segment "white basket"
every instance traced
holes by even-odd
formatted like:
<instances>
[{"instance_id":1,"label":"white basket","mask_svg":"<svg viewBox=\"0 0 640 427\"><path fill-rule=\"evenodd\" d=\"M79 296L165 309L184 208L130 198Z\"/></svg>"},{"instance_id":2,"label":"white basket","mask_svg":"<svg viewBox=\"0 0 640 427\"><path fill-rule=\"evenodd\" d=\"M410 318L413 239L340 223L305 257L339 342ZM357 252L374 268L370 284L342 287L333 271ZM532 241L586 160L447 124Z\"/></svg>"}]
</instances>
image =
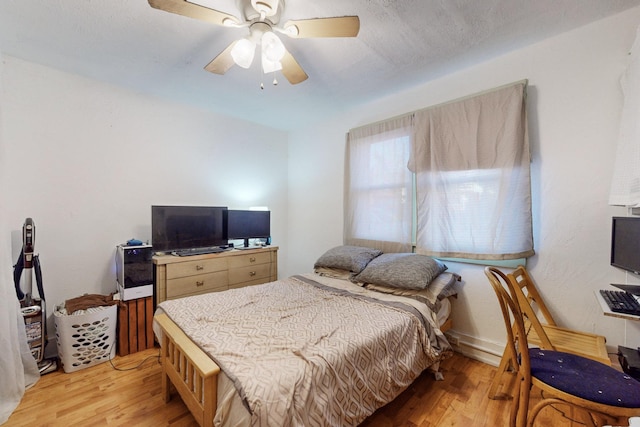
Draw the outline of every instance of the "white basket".
<instances>
[{"instance_id":1,"label":"white basket","mask_svg":"<svg viewBox=\"0 0 640 427\"><path fill-rule=\"evenodd\" d=\"M84 314L68 315L59 311L60 307L56 307L54 313L58 354L65 372L69 373L101 363L111 359L115 356L116 348L115 344L117 319L117 304L105 307L99 307L86 310Z\"/></svg>"}]
</instances>

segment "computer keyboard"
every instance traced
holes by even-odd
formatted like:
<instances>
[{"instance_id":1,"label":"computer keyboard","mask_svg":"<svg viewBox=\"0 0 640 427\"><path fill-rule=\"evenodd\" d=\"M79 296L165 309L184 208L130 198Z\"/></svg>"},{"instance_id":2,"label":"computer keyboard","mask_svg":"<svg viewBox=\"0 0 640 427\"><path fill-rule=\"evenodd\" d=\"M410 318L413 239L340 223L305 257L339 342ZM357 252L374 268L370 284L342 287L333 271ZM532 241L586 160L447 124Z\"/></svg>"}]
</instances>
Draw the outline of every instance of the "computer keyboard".
<instances>
[{"instance_id":1,"label":"computer keyboard","mask_svg":"<svg viewBox=\"0 0 640 427\"><path fill-rule=\"evenodd\" d=\"M640 304L630 293L623 291L604 290L600 290L601 295L609 307L613 312L622 313L640 316Z\"/></svg>"},{"instance_id":2,"label":"computer keyboard","mask_svg":"<svg viewBox=\"0 0 640 427\"><path fill-rule=\"evenodd\" d=\"M187 256L207 254L223 252L224 249L217 247L208 247L204 248L185 249L172 252L172 254L179 256Z\"/></svg>"}]
</instances>

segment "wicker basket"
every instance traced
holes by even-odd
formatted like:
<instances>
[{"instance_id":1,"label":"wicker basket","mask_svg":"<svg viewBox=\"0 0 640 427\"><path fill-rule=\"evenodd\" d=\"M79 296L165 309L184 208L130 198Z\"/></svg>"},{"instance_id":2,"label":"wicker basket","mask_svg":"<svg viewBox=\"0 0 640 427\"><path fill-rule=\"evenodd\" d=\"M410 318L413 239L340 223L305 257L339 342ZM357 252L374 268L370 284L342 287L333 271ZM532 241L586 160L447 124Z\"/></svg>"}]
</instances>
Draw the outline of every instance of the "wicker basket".
<instances>
[{"instance_id":1,"label":"wicker basket","mask_svg":"<svg viewBox=\"0 0 640 427\"><path fill-rule=\"evenodd\" d=\"M56 331L58 355L61 361L64 371L68 373L89 367L109 360L115 356L116 348L115 344L117 319L117 305L86 309L83 314L67 315L60 311L62 307L56 307L54 314Z\"/></svg>"}]
</instances>

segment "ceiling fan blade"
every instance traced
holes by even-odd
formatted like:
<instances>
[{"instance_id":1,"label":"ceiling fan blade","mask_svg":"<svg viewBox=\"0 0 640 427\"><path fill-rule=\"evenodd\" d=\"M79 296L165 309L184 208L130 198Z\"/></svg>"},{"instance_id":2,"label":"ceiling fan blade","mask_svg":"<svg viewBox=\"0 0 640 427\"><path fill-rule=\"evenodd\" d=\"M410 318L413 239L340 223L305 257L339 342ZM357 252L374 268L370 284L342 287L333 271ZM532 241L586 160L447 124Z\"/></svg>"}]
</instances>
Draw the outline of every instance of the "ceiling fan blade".
<instances>
[{"instance_id":1,"label":"ceiling fan blade","mask_svg":"<svg viewBox=\"0 0 640 427\"><path fill-rule=\"evenodd\" d=\"M206 70L213 73L222 75L226 73L235 63L231 55L231 52L237 41L234 41L218 55L205 67L205 71Z\"/></svg>"},{"instance_id":2,"label":"ceiling fan blade","mask_svg":"<svg viewBox=\"0 0 640 427\"><path fill-rule=\"evenodd\" d=\"M300 83L306 80L308 76L302 68L294 58L288 51L284 51L286 52L281 60L282 68L281 72L289 82L293 85Z\"/></svg>"},{"instance_id":3,"label":"ceiling fan blade","mask_svg":"<svg viewBox=\"0 0 640 427\"><path fill-rule=\"evenodd\" d=\"M218 25L240 25L240 20L232 15L222 12L197 4L184 0L147 0L150 6L157 9L208 22Z\"/></svg>"},{"instance_id":4,"label":"ceiling fan blade","mask_svg":"<svg viewBox=\"0 0 640 427\"><path fill-rule=\"evenodd\" d=\"M304 20L292 20L285 23L283 32L293 38L335 37L353 37L357 36L360 26L359 16L347 16L341 17L320 18Z\"/></svg>"}]
</instances>

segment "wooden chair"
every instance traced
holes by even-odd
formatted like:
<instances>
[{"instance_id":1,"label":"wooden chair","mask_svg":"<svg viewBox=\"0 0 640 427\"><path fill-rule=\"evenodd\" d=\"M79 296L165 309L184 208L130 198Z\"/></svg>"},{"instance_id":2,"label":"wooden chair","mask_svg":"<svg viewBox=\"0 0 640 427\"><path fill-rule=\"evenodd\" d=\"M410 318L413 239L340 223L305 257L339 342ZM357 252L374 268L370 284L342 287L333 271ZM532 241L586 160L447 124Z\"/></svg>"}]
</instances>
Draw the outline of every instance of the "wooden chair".
<instances>
[{"instance_id":1,"label":"wooden chair","mask_svg":"<svg viewBox=\"0 0 640 427\"><path fill-rule=\"evenodd\" d=\"M519 266L513 273L506 275L513 285L516 296L524 321L528 342L543 349L560 351L574 354L589 358L610 366L611 364L605 344L605 336L558 327L527 271L523 266ZM489 390L489 398L494 399L505 396L497 393L501 387L509 384L513 378L505 376L511 373L514 367L513 357L505 350L496 375Z\"/></svg>"},{"instance_id":2,"label":"wooden chair","mask_svg":"<svg viewBox=\"0 0 640 427\"><path fill-rule=\"evenodd\" d=\"M507 334L507 354L512 355L516 376L516 386L508 424L512 427L533 426L536 418L544 408L550 405L568 405L584 416L581 422L588 426L601 426L605 424L626 425L629 417L640 415L640 383L629 376L597 361L569 353L529 347L523 315L517 302L516 287L506 275L496 268L486 267L485 272L496 295L501 309ZM529 413L529 400L532 385L542 391L542 398Z\"/></svg>"}]
</instances>

